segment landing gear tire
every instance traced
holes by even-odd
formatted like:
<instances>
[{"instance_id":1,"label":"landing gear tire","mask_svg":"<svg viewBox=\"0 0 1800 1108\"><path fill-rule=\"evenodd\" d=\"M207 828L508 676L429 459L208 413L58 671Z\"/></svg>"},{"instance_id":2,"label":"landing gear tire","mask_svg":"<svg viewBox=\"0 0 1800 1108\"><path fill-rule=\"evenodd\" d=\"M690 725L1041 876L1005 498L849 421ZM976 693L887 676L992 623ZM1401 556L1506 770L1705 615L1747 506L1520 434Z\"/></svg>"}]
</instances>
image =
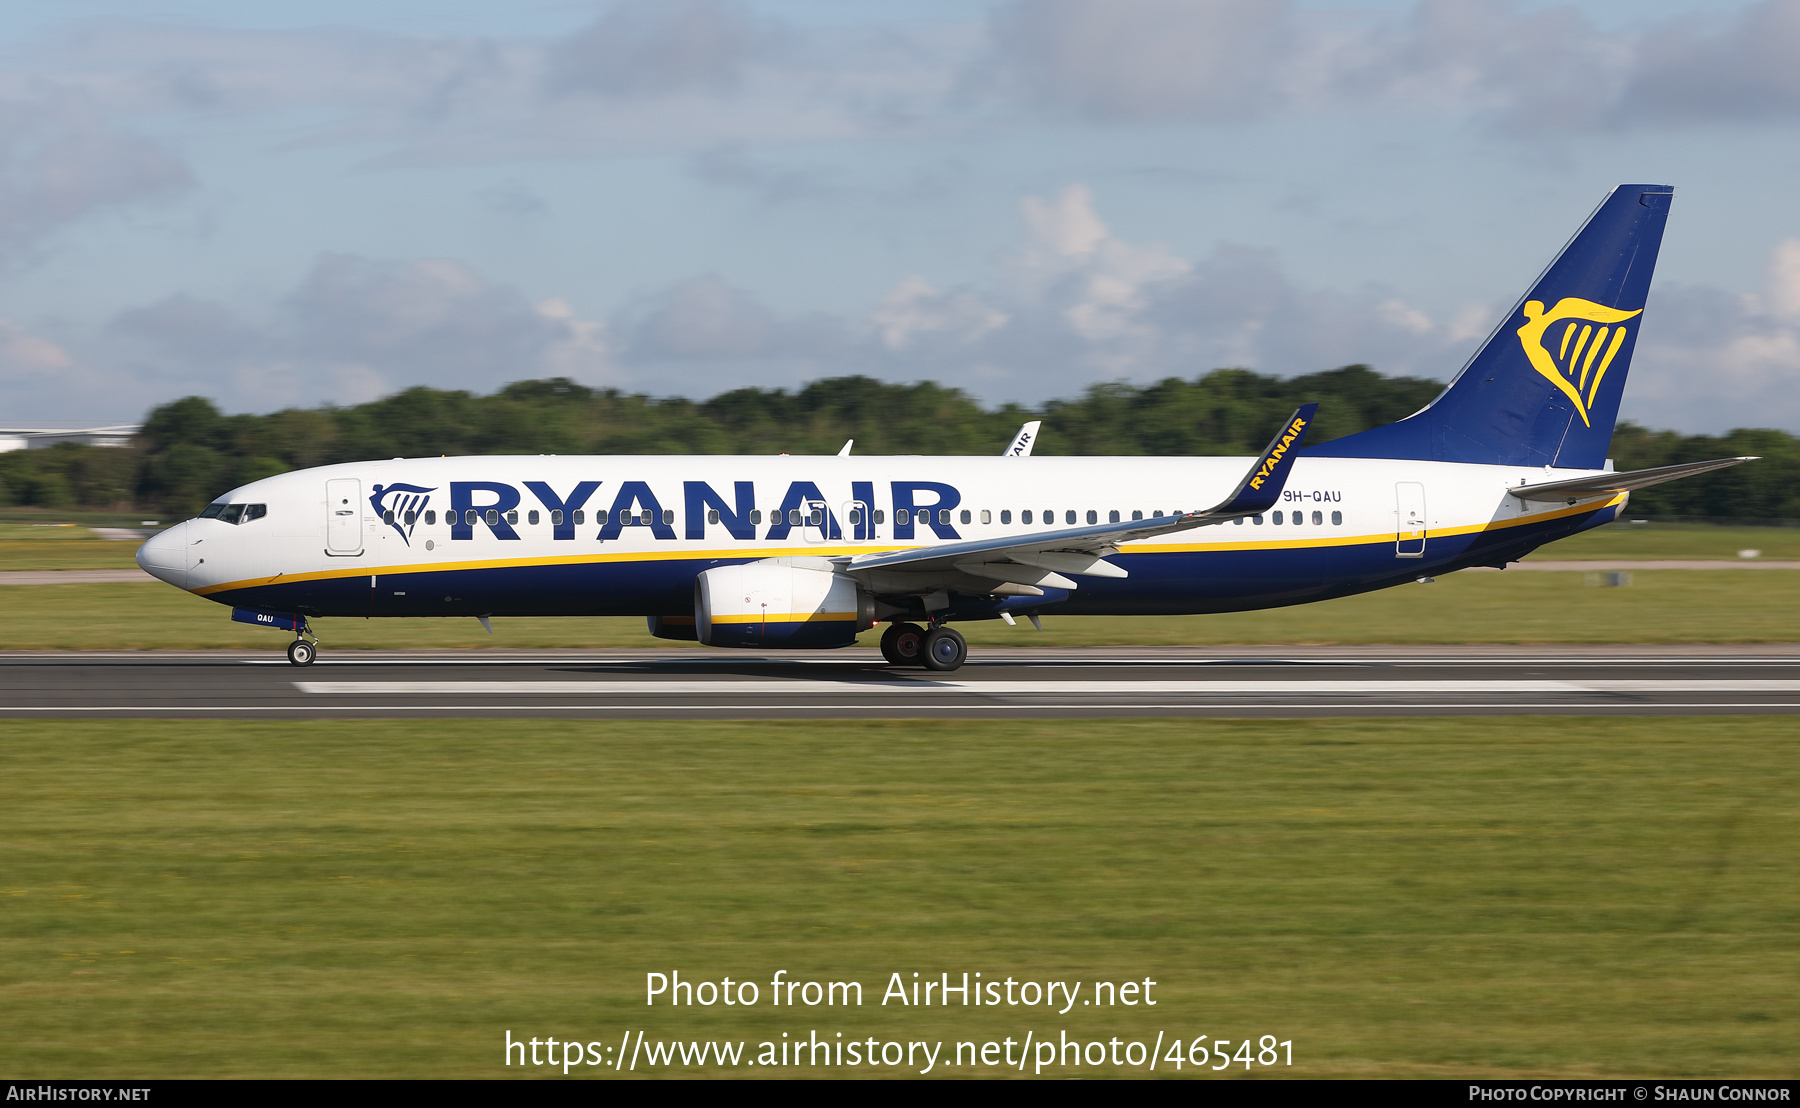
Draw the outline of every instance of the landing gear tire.
<instances>
[{"instance_id":1,"label":"landing gear tire","mask_svg":"<svg viewBox=\"0 0 1800 1108\"><path fill-rule=\"evenodd\" d=\"M958 632L947 626L940 626L927 633L924 640L923 662L926 668L935 671L952 671L958 669L965 662L967 655L967 642Z\"/></svg>"},{"instance_id":2,"label":"landing gear tire","mask_svg":"<svg viewBox=\"0 0 1800 1108\"><path fill-rule=\"evenodd\" d=\"M923 663L923 654L926 632L917 625L909 623L894 623L881 636L880 647L883 656L891 665L903 667L919 666Z\"/></svg>"},{"instance_id":3,"label":"landing gear tire","mask_svg":"<svg viewBox=\"0 0 1800 1108\"><path fill-rule=\"evenodd\" d=\"M307 666L313 663L316 656L316 648L313 644L302 639L296 639L287 647L287 656L290 663L296 666Z\"/></svg>"}]
</instances>

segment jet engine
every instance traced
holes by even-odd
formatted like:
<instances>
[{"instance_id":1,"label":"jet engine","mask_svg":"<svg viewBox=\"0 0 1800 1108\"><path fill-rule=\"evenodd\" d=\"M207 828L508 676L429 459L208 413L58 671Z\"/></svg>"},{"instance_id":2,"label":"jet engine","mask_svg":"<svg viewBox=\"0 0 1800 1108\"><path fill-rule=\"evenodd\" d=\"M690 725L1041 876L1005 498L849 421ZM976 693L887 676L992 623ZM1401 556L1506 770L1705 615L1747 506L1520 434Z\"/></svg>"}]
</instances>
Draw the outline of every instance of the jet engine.
<instances>
[{"instance_id":1,"label":"jet engine","mask_svg":"<svg viewBox=\"0 0 1800 1108\"><path fill-rule=\"evenodd\" d=\"M708 646L787 649L832 648L854 644L857 633L875 625L875 600L859 589L854 579L838 574L831 562L822 558L784 558L713 568L698 574L695 587L695 628L699 642Z\"/></svg>"}]
</instances>

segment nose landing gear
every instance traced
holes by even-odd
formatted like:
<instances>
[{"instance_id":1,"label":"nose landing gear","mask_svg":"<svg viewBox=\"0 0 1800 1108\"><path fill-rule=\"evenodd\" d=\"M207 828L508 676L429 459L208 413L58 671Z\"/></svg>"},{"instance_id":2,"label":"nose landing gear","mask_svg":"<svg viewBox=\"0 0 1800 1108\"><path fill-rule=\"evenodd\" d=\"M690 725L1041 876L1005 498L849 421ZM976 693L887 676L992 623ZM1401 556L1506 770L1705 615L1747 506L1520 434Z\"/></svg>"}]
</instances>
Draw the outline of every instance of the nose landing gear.
<instances>
[{"instance_id":1,"label":"nose landing gear","mask_svg":"<svg viewBox=\"0 0 1800 1108\"><path fill-rule=\"evenodd\" d=\"M288 660L295 666L308 666L316 659L318 639L303 616L296 630L296 637L286 650Z\"/></svg>"}]
</instances>

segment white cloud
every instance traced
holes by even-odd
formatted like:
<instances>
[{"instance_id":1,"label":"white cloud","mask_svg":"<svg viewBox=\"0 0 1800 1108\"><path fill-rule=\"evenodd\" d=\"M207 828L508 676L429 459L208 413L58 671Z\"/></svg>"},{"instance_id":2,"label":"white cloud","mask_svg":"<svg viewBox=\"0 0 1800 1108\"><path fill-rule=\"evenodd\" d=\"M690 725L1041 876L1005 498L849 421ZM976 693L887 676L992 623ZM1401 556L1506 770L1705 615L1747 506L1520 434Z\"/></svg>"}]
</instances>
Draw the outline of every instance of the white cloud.
<instances>
[{"instance_id":1,"label":"white cloud","mask_svg":"<svg viewBox=\"0 0 1800 1108\"><path fill-rule=\"evenodd\" d=\"M582 318L570 303L556 297L533 305L511 287L491 283L460 262L440 259L385 263L347 254L324 255L267 319L247 318L219 304L179 295L119 314L88 359L125 379L120 386L133 394L148 384L165 399L177 389L217 396L228 408L262 410L290 404L349 403L373 398L411 385L488 390L510 380L563 375L592 385L618 383L610 335L604 323Z\"/></svg>"},{"instance_id":2,"label":"white cloud","mask_svg":"<svg viewBox=\"0 0 1800 1108\"><path fill-rule=\"evenodd\" d=\"M1682 18L1631 33L1602 32L1572 8L1527 8L1513 0L1421 0L1397 20L1357 27L1318 13L1298 13L1290 3L1258 0L1015 0L997 12L991 23L992 54L972 70L1000 74L995 84L1021 101L1051 111L1107 120L1216 122L1256 119L1278 110L1374 109L1486 117L1515 135L1529 136L1658 123L1800 116L1800 0L1758 0L1718 31Z\"/></svg>"},{"instance_id":3,"label":"white cloud","mask_svg":"<svg viewBox=\"0 0 1800 1108\"><path fill-rule=\"evenodd\" d=\"M1505 306L1474 304L1436 315L1379 286L1349 291L1308 286L1291 278L1272 251L1225 243L1190 261L1159 244L1124 241L1108 227L1088 190L1078 185L1020 203L1020 245L997 265L992 287L943 290L919 275L900 280L862 317L781 314L715 274L681 281L602 320L588 319L561 298L533 302L456 261L377 261L350 255L324 255L267 317L250 318L208 301L176 295L119 315L104 334L83 338L0 324L0 403L21 418L127 418L177 394L212 394L233 410L364 400L415 384L489 391L513 380L559 376L664 395L708 396L745 385L792 386L823 377L860 373L890 380L934 380L963 387L983 399L1035 401L1076 394L1099 379L1145 382L1233 365L1288 376L1362 361L1384 372L1448 379L1483 340ZM1764 288L1750 295L1707 287L1659 286L1652 296L1626 394L1625 415L1653 426L1712 432L1749 424L1800 429L1800 239L1773 247Z\"/></svg>"},{"instance_id":4,"label":"white cloud","mask_svg":"<svg viewBox=\"0 0 1800 1108\"><path fill-rule=\"evenodd\" d=\"M1037 101L1091 118L1238 120L1263 114L1285 100L1281 71L1291 53L1295 31L1290 3L1280 0L1019 0L997 11L992 27L998 76Z\"/></svg>"},{"instance_id":5,"label":"white cloud","mask_svg":"<svg viewBox=\"0 0 1800 1108\"><path fill-rule=\"evenodd\" d=\"M1714 288L1674 285L1653 288L1621 415L1651 426L1715 432L1748 425L1800 430L1800 240L1788 239L1771 250L1766 283L1760 294L1734 295Z\"/></svg>"},{"instance_id":6,"label":"white cloud","mask_svg":"<svg viewBox=\"0 0 1800 1108\"><path fill-rule=\"evenodd\" d=\"M902 281L886 295L871 320L883 346L890 351L901 351L921 335L946 334L964 341L975 341L1005 325L1010 320L1007 315L975 294L967 292L948 294L941 292L921 277L913 276Z\"/></svg>"},{"instance_id":7,"label":"white cloud","mask_svg":"<svg viewBox=\"0 0 1800 1108\"><path fill-rule=\"evenodd\" d=\"M188 170L178 158L149 140L118 127L102 116L90 98L77 92L40 87L24 96L0 100L0 262L12 261L32 250L44 236L95 211L178 190L192 182Z\"/></svg>"},{"instance_id":8,"label":"white cloud","mask_svg":"<svg viewBox=\"0 0 1800 1108\"><path fill-rule=\"evenodd\" d=\"M662 94L688 90L726 92L740 85L748 62L774 48L779 27L758 21L743 3L730 0L626 0L602 14L593 24L556 44L551 50L548 79L556 92L584 92L612 95Z\"/></svg>"}]
</instances>

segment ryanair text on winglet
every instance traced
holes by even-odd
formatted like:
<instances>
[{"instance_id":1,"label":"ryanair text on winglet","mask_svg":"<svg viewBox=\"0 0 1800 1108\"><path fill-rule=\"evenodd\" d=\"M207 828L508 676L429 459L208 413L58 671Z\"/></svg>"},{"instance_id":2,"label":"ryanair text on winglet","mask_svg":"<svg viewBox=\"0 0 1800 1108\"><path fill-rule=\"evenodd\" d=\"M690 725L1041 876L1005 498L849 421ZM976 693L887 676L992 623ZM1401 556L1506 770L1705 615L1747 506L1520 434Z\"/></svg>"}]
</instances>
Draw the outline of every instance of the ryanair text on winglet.
<instances>
[{"instance_id":1,"label":"ryanair text on winglet","mask_svg":"<svg viewBox=\"0 0 1800 1108\"><path fill-rule=\"evenodd\" d=\"M1278 465L1307 424L1306 420L1296 417L1283 434L1279 442L1269 453L1256 473L1248 483L1251 488L1260 490L1263 483Z\"/></svg>"}]
</instances>

